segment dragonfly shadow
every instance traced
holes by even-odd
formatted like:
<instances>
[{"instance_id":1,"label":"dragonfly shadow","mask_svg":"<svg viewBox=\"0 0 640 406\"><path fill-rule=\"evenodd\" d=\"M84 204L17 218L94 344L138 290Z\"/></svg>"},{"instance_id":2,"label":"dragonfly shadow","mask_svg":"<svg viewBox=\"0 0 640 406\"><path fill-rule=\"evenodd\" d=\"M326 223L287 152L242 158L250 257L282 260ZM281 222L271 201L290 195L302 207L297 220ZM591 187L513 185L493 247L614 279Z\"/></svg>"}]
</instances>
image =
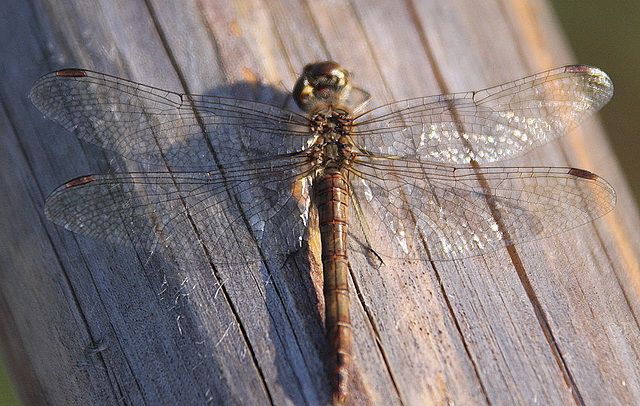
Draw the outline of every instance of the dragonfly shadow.
<instances>
[{"instance_id":1,"label":"dragonfly shadow","mask_svg":"<svg viewBox=\"0 0 640 406\"><path fill-rule=\"evenodd\" d=\"M303 150L308 138L308 119L291 109L291 96L273 86L243 82L214 88L205 95L187 95L163 90L92 71L68 70L44 76L32 88L31 99L41 111L83 140L120 155L128 172L89 175L74 179L59 187L47 199L44 211L50 220L72 231L104 242L140 249L142 263L153 262L160 253L167 294L178 303L191 302L189 306L175 305L179 312L175 317L180 336L191 327L194 337L209 348L198 350L218 360L218 351L234 334L245 336L233 342L244 343L254 355L255 363L277 364L277 377L288 390L292 399L303 401L302 388L328 386L321 371L308 372L309 359L315 359L314 368L323 369L318 349L326 347L317 297L307 263L296 260L297 274L288 274L295 268L283 266L291 253L306 252L307 228L310 188L304 174L306 155Z\"/></svg>"},{"instance_id":2,"label":"dragonfly shadow","mask_svg":"<svg viewBox=\"0 0 640 406\"><path fill-rule=\"evenodd\" d=\"M175 198L166 198L169 185L163 184L161 193L155 180L147 183L147 197L164 199L144 206L156 208L168 205L162 213L172 213L172 217L155 220L150 216L155 239L150 247L179 260L195 252L210 263L220 287L216 294L225 298L226 306L234 310L246 340L258 363L274 363L277 369L277 380L296 403L303 403L309 387L321 388L315 393L328 394L324 360L329 348L325 338L319 300L322 283L317 280L320 271L309 262L308 231L307 226L311 192L301 173L306 155L298 153L308 137L308 129L298 127L292 119L282 120L282 110L269 111L268 105L293 108L290 95L273 86L242 82L217 88L205 95L192 97L184 102L197 113L193 117L185 110L178 119L191 120L205 130L191 133L180 142L161 148L175 181ZM188 147L189 153L188 166L175 165L174 158L183 157ZM276 355L273 361L263 358L270 353ZM263 325L269 331L260 331Z\"/></svg>"}]
</instances>

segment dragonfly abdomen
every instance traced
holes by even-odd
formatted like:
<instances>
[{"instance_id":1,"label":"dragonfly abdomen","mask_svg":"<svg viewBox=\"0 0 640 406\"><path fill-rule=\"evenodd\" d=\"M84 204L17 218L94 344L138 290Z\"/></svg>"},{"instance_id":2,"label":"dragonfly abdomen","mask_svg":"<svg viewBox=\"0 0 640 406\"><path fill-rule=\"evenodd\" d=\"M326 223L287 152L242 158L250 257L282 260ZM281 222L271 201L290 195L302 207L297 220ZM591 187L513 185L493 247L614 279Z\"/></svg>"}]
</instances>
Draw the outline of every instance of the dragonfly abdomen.
<instances>
[{"instance_id":1,"label":"dragonfly abdomen","mask_svg":"<svg viewBox=\"0 0 640 406\"><path fill-rule=\"evenodd\" d=\"M322 245L322 258L324 281L325 313L325 326L330 346L331 354L329 359L334 403L339 404L346 402L351 360L352 327L350 322L349 305L347 239L348 186L344 174L338 167L328 167L316 182L314 191L317 204Z\"/></svg>"}]
</instances>

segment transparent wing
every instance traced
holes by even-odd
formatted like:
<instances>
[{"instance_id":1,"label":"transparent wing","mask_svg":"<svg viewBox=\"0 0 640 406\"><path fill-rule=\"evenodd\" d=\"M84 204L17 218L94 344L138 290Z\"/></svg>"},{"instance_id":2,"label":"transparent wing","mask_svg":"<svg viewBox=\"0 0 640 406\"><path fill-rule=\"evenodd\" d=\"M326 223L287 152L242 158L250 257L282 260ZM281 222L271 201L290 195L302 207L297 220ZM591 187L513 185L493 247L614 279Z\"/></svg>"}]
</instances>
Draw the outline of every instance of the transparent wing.
<instances>
[{"instance_id":1,"label":"transparent wing","mask_svg":"<svg viewBox=\"0 0 640 406\"><path fill-rule=\"evenodd\" d=\"M449 260L474 256L493 251L504 246L551 236L592 221L613 209L616 199L614 191L608 183L591 172L572 168L492 168L472 169L422 163L414 160L368 156L361 156L352 172L352 190L354 205L358 205L361 223L354 231L356 235L363 232L366 237L357 237L382 256L416 259L423 240L427 242L431 258L435 260ZM353 215L351 223L357 224Z\"/></svg>"},{"instance_id":2,"label":"transparent wing","mask_svg":"<svg viewBox=\"0 0 640 406\"><path fill-rule=\"evenodd\" d=\"M305 218L310 200L307 189L302 188L295 175L304 172L305 156L291 155L268 160L245 161L225 168L224 173L218 171L127 173L91 175L75 179L58 188L46 199L45 212L48 218L70 230L106 242L127 246L137 246L149 251L158 250L185 258L202 249L203 244L208 248L215 264L239 264L267 258L282 259L300 248L306 232Z\"/></svg>"},{"instance_id":3,"label":"transparent wing","mask_svg":"<svg viewBox=\"0 0 640 406\"><path fill-rule=\"evenodd\" d=\"M294 112L269 104L232 98L201 95L189 95L167 91L104 74L85 70L74 69L49 73L38 80L31 89L30 98L39 110L49 118L76 134L79 138L101 147L114 151L131 160L177 168L210 166L212 162L212 150L224 163L234 159L241 153L259 157L290 153L302 149L306 144L308 133L308 119Z\"/></svg>"},{"instance_id":4,"label":"transparent wing","mask_svg":"<svg viewBox=\"0 0 640 406\"><path fill-rule=\"evenodd\" d=\"M562 135L596 112L609 101L613 93L613 84L607 75L599 69L587 66L575 65L551 70L476 92L449 94L398 101L371 110L356 118L353 131L358 143L366 150L373 154L392 155L426 161L460 164L470 163L471 159L483 163L509 159L524 153Z\"/></svg>"}]
</instances>

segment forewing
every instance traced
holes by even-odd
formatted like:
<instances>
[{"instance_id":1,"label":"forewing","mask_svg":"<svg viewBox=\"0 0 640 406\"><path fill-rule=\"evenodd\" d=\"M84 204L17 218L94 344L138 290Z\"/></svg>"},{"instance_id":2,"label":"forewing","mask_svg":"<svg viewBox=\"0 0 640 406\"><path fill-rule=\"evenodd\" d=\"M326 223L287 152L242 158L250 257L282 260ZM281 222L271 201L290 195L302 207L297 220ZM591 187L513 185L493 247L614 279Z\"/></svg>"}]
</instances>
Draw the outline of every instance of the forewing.
<instances>
[{"instance_id":1,"label":"forewing","mask_svg":"<svg viewBox=\"0 0 640 406\"><path fill-rule=\"evenodd\" d=\"M96 72L75 69L49 73L38 80L31 89L30 98L39 110L49 118L75 134L79 138L101 147L114 151L131 160L157 165L167 165L174 168L198 167L212 165L212 150L222 162L228 162L245 152L255 157L261 157L298 151L306 145L308 131L307 118L288 110L268 104L231 98L201 95L188 95L164 90Z\"/></svg>"},{"instance_id":2,"label":"forewing","mask_svg":"<svg viewBox=\"0 0 640 406\"><path fill-rule=\"evenodd\" d=\"M480 255L505 246L551 236L587 223L609 212L615 206L615 193L608 183L591 172L569 168L460 168L422 163L412 160L362 156L353 170L352 187L353 200L361 221L354 224L354 232L365 237L356 237L359 245L362 241L381 256L417 259L422 251L422 243L426 242L431 260L450 260Z\"/></svg>"},{"instance_id":3,"label":"forewing","mask_svg":"<svg viewBox=\"0 0 640 406\"><path fill-rule=\"evenodd\" d=\"M84 176L71 181L55 190L46 200L45 211L48 218L70 230L103 241L120 245L140 247L148 251L158 250L175 256L192 255L206 247L215 265L240 264L268 258L283 260L286 256L299 249L305 235L304 213L308 213L309 197L307 191L301 189L294 175L304 163L304 156L285 156L275 160L242 162L235 166L226 167L225 171L181 172L122 173Z\"/></svg>"},{"instance_id":4,"label":"forewing","mask_svg":"<svg viewBox=\"0 0 640 406\"><path fill-rule=\"evenodd\" d=\"M575 65L551 70L501 85L476 92L449 94L399 101L373 109L356 119L353 131L359 145L372 154L391 155L425 161L460 164L468 163L472 160L483 163L509 159L524 153L564 134L593 114L609 101L613 93L613 84L607 75L599 69L587 66Z\"/></svg>"}]
</instances>

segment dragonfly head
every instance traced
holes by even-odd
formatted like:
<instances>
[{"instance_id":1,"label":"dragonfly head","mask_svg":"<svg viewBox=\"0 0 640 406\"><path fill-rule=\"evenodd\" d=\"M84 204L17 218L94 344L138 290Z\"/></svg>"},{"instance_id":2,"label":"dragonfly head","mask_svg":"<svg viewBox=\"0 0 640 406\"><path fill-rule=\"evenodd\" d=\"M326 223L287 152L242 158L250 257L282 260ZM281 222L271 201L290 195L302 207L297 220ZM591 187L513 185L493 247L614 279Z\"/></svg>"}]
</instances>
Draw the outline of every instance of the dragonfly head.
<instances>
[{"instance_id":1,"label":"dragonfly head","mask_svg":"<svg viewBox=\"0 0 640 406\"><path fill-rule=\"evenodd\" d=\"M351 87L351 81L349 73L338 63L331 61L326 61L308 64L305 66L302 74L296 83L293 92L293 97L298 106L304 111L312 115L319 110L331 107L335 109L340 109L344 110L349 106L344 106L345 102L348 98Z\"/></svg>"}]
</instances>

